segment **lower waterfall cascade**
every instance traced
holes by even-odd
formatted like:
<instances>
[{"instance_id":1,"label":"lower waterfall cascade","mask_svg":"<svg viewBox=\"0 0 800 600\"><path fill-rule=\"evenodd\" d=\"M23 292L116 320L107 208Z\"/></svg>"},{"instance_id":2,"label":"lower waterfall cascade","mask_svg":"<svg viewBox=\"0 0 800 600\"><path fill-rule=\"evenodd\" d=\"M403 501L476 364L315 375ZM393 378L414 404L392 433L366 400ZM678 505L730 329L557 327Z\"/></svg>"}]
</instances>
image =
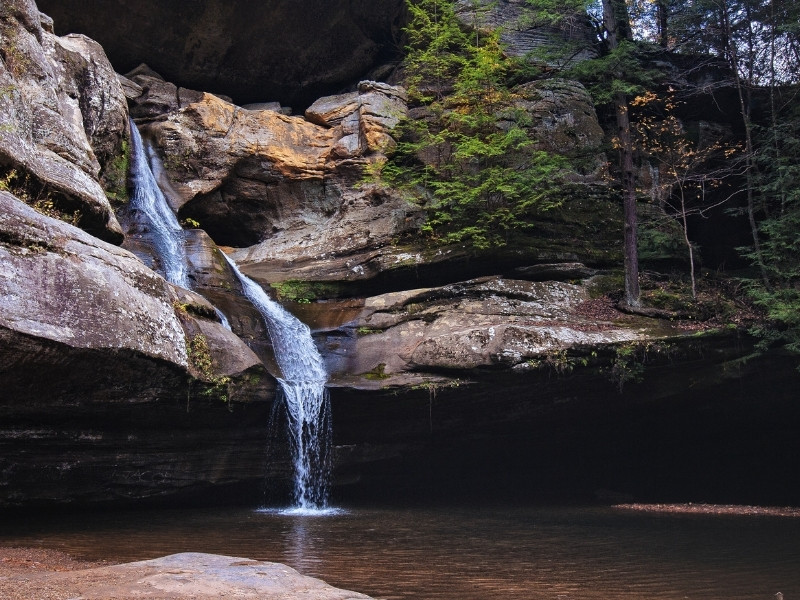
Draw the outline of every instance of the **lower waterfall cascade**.
<instances>
[{"instance_id":1,"label":"lower waterfall cascade","mask_svg":"<svg viewBox=\"0 0 800 600\"><path fill-rule=\"evenodd\" d=\"M263 288L241 272L235 262L223 253L243 287L244 294L253 304L264 318L275 352L275 357L282 376L278 378L288 417L288 429L294 467L294 478L293 501L296 508L307 510L323 509L327 506L331 465L331 430L330 401L326 386L327 376L322 358L313 342L309 327L297 319L267 295Z\"/></svg>"}]
</instances>

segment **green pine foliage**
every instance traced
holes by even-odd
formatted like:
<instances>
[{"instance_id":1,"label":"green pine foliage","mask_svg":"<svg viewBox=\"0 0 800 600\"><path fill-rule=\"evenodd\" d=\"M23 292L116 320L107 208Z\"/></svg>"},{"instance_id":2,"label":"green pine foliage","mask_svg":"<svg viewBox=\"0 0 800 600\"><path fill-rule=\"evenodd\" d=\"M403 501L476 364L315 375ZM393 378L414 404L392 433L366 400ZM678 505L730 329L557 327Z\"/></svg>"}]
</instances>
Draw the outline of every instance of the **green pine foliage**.
<instances>
[{"instance_id":1,"label":"green pine foliage","mask_svg":"<svg viewBox=\"0 0 800 600\"><path fill-rule=\"evenodd\" d=\"M560 177L571 168L566 158L539 149L527 127L527 116L514 108L515 92L513 86L523 68L521 62L504 56L499 32L468 32L463 29L454 12L453 2L445 0L415 0L408 3L411 18L407 30L406 82L412 104L412 116L398 127L399 146L388 162L380 166L379 178L387 184L407 191L414 200L428 208L428 219L422 231L437 243L464 243L480 249L507 244L515 232L531 228L540 212L559 205L564 199L565 189Z\"/></svg>"},{"instance_id":2,"label":"green pine foliage","mask_svg":"<svg viewBox=\"0 0 800 600\"><path fill-rule=\"evenodd\" d=\"M569 75L585 84L597 106L612 105L620 92L628 97L638 96L655 87L659 79L663 79L663 74L646 66L651 53L658 52L656 48L637 41L622 40L617 48L610 50L598 58L577 63L569 70Z\"/></svg>"},{"instance_id":3,"label":"green pine foliage","mask_svg":"<svg viewBox=\"0 0 800 600\"><path fill-rule=\"evenodd\" d=\"M791 115L783 115L777 128L765 128L758 137L762 151L758 160L760 191L767 217L758 224L761 238L761 259L769 280L769 286L753 281L749 292L756 304L762 307L769 321L753 331L762 338L762 348L779 345L793 352L800 353L800 233L800 144L800 109L795 108ZM755 261L757 256L751 251L748 256Z\"/></svg>"},{"instance_id":4,"label":"green pine foliage","mask_svg":"<svg viewBox=\"0 0 800 600\"><path fill-rule=\"evenodd\" d=\"M519 25L526 26L557 26L569 21L584 14L587 8L587 2L584 0L526 0L526 5L531 9L525 13L524 22Z\"/></svg>"}]
</instances>

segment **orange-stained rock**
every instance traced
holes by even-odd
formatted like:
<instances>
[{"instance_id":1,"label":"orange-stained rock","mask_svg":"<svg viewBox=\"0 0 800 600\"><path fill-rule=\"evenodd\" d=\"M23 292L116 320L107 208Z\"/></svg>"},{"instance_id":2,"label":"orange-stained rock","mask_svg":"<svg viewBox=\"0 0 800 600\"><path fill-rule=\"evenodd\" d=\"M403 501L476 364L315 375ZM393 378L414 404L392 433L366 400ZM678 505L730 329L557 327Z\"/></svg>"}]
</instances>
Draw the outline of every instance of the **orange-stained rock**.
<instances>
[{"instance_id":1,"label":"orange-stained rock","mask_svg":"<svg viewBox=\"0 0 800 600\"><path fill-rule=\"evenodd\" d=\"M300 117L287 116L271 110L244 110L211 94L204 94L200 100L167 115L166 120L148 125L145 129L164 153L164 162L184 203L198 195L211 193L236 174L237 167L243 162L259 167L253 175L254 179L268 182L283 179L300 180L322 178L327 160L336 139L336 131L311 123Z\"/></svg>"}]
</instances>

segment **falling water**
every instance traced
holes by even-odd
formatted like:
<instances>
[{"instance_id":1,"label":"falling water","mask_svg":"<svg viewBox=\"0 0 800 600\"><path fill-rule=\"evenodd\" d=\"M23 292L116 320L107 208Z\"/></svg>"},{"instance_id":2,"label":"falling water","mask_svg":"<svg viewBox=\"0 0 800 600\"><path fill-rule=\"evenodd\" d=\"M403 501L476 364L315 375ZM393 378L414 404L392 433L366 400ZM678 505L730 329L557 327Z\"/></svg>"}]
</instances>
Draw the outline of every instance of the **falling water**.
<instances>
[{"instance_id":1,"label":"falling water","mask_svg":"<svg viewBox=\"0 0 800 600\"><path fill-rule=\"evenodd\" d=\"M149 228L153 235L153 242L166 279L172 283L189 289L186 257L183 239L183 231L175 215L158 185L153 172L161 169L160 162L152 149L145 146L134 122L130 120L132 149L131 165L133 184L133 191L131 199L131 207L140 211L149 224Z\"/></svg>"},{"instance_id":2,"label":"falling water","mask_svg":"<svg viewBox=\"0 0 800 600\"><path fill-rule=\"evenodd\" d=\"M288 414L290 443L292 447L295 475L294 492L294 506L302 510L319 510L326 506L328 497L330 466L330 405L326 388L327 376L322 359L313 342L309 328L286 311L269 297L259 285L241 273L234 262L225 256L244 289L245 294L264 317L274 347L276 360L282 376L278 379ZM161 173L163 168L152 148L146 147L135 125L131 119L133 193L131 207L140 211L153 235L153 242L167 280L183 287L189 288L186 257L181 226L158 185L154 173ZM217 309L217 313L224 327L231 329L225 315Z\"/></svg>"},{"instance_id":3,"label":"falling water","mask_svg":"<svg viewBox=\"0 0 800 600\"><path fill-rule=\"evenodd\" d=\"M275 357L282 375L278 380L288 413L290 443L294 462L294 506L302 510L317 510L326 507L329 491L331 427L329 398L325 387L327 376L322 359L314 344L308 326L299 321L270 298L259 285L241 273L235 263L225 256L242 285L245 294L265 319L275 352Z\"/></svg>"},{"instance_id":4,"label":"falling water","mask_svg":"<svg viewBox=\"0 0 800 600\"><path fill-rule=\"evenodd\" d=\"M215 313L220 321L223 327L229 331L233 331L232 330L231 326L227 318L224 313L220 310L214 306Z\"/></svg>"}]
</instances>

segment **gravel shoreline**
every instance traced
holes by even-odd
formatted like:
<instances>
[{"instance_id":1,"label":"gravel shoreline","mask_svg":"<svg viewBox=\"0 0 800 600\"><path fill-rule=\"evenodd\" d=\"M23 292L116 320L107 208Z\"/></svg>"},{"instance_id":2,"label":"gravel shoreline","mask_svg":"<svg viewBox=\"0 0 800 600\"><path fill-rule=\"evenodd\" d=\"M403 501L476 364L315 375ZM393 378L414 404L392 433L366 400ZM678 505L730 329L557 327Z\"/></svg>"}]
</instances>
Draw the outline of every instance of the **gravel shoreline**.
<instances>
[{"instance_id":1,"label":"gravel shoreline","mask_svg":"<svg viewBox=\"0 0 800 600\"><path fill-rule=\"evenodd\" d=\"M0 547L0 600L67 600L80 596L80 591L73 583L50 577L55 573L74 571L80 571L114 564L104 561L87 561L75 559L68 554L57 550L19 547Z\"/></svg>"},{"instance_id":2,"label":"gravel shoreline","mask_svg":"<svg viewBox=\"0 0 800 600\"><path fill-rule=\"evenodd\" d=\"M765 507L741 505L726 505L685 503L681 504L650 504L634 503L632 504L616 504L613 508L622 510L654 513L675 514L729 515L748 516L800 517L800 508L790 507Z\"/></svg>"}]
</instances>

